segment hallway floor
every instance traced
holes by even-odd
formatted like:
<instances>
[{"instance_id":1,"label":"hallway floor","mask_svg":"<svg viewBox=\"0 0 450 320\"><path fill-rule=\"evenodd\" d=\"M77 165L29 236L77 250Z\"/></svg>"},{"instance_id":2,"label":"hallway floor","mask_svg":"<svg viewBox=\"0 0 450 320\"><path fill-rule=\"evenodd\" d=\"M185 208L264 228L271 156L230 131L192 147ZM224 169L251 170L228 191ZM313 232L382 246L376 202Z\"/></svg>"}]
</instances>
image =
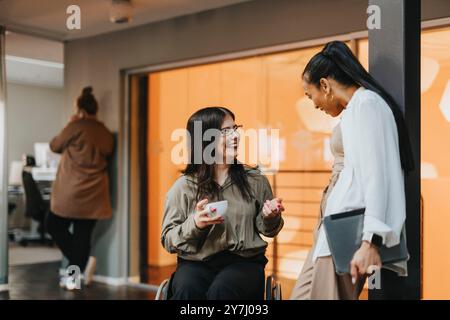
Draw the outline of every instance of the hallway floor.
<instances>
[{"instance_id":1,"label":"hallway floor","mask_svg":"<svg viewBox=\"0 0 450 320\"><path fill-rule=\"evenodd\" d=\"M64 290L59 287L58 269L61 262L51 262L49 263L44 263L14 266L10 266L9 281L10 288L9 292L0 292L0 300L5 300L9 299L16 300L103 300L153 300L156 293L143 289L125 286L113 286L94 282L90 287L79 290L69 291Z\"/></svg>"}]
</instances>

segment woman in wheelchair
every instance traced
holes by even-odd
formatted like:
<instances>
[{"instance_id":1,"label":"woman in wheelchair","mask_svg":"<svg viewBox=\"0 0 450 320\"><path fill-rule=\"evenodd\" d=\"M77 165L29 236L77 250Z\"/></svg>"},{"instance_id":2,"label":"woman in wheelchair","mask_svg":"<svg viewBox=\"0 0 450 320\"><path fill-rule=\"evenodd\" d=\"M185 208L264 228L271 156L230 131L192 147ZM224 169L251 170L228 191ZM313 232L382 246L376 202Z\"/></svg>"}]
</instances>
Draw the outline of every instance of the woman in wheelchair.
<instances>
[{"instance_id":1,"label":"woman in wheelchair","mask_svg":"<svg viewBox=\"0 0 450 320\"><path fill-rule=\"evenodd\" d=\"M166 195L161 240L164 247L168 252L177 254L177 268L171 280L171 299L215 300L224 299L240 299L255 300L264 298L264 269L267 262L265 255L267 244L260 236L275 237L284 225L281 213L284 209L281 199L273 197L270 185L266 177L258 170L244 165L237 160L237 150L240 138L234 115L230 110L222 107L209 107L197 111L189 119L187 125L189 147L189 162L182 175L175 182ZM224 214L220 214L221 208L214 208L214 202L226 200L229 204Z\"/></svg>"}]
</instances>

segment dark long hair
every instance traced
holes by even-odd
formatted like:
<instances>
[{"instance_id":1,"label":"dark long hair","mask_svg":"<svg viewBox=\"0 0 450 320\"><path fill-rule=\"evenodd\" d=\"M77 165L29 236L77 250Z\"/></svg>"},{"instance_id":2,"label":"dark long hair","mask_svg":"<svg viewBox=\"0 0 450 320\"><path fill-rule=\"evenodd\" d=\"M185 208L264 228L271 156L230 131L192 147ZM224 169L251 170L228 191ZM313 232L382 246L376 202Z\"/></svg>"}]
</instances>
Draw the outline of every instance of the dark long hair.
<instances>
[{"instance_id":1,"label":"dark long hair","mask_svg":"<svg viewBox=\"0 0 450 320\"><path fill-rule=\"evenodd\" d=\"M235 116L230 110L224 107L208 107L196 111L189 119L187 123L187 130L191 138L188 145L189 151L189 161L183 173L184 174L196 178L197 188L196 200L198 201L206 197L217 197L219 193L220 187L214 179L215 171L215 165L205 163L203 156L203 152L207 145L212 142L203 140L204 132L209 129L220 129L225 118L228 114L234 120ZM246 201L250 201L253 196L248 182L246 166L234 159L233 163L230 165L228 174L232 182L237 185L241 195ZM202 155L200 164L194 162L195 152L194 145L195 147L194 139L201 142L201 149ZM198 132L195 132L194 127L196 121L202 124L201 136L198 136Z\"/></svg>"},{"instance_id":2,"label":"dark long hair","mask_svg":"<svg viewBox=\"0 0 450 320\"><path fill-rule=\"evenodd\" d=\"M325 78L329 77L346 86L356 85L374 91L384 99L389 106L393 114L396 123L398 134L401 164L405 174L414 169L414 160L412 154L411 146L407 129L401 109L391 96L364 68L353 53L345 43L340 41L333 41L326 44L322 51L313 56L306 66L302 75L306 81L319 87L321 78Z\"/></svg>"},{"instance_id":3,"label":"dark long hair","mask_svg":"<svg viewBox=\"0 0 450 320\"><path fill-rule=\"evenodd\" d=\"M77 102L77 106L80 110L84 110L85 111L90 115L96 115L98 110L98 104L92 92L93 92L93 88L89 86L84 88L83 89L81 95L78 97Z\"/></svg>"}]
</instances>

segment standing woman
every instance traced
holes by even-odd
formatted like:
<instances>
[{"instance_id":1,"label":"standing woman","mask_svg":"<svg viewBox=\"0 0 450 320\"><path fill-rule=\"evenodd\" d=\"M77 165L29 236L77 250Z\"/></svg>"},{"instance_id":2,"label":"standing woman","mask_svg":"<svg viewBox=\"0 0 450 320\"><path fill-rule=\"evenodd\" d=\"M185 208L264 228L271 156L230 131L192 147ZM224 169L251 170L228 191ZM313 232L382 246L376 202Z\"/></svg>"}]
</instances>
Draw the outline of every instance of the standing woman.
<instances>
[{"instance_id":1,"label":"standing woman","mask_svg":"<svg viewBox=\"0 0 450 320\"><path fill-rule=\"evenodd\" d=\"M111 218L112 212L110 203L108 173L107 175L108 159L113 151L113 137L110 131L97 118L98 105L90 87L85 87L77 100L77 111L66 126L50 143L51 151L62 154L56 178L53 184L51 200L51 212L48 217L47 226L49 232L57 245L68 260L70 265L77 265L84 274L84 284L89 285L95 270L95 257L90 257L91 241L91 235L97 220ZM61 287L68 289L74 289L76 280L71 277L63 277L60 283ZM72 232L68 231L71 225L73 226Z\"/></svg>"},{"instance_id":2,"label":"standing woman","mask_svg":"<svg viewBox=\"0 0 450 320\"><path fill-rule=\"evenodd\" d=\"M333 117L341 117L340 123L334 128L331 139L331 149L335 157L330 183L324 191L322 199L319 220L315 233L314 244L303 267L290 299L358 299L363 282L370 266L382 267L378 249L380 245L393 246L399 244L406 217L405 206L404 174L412 170L414 165L408 135L402 114L398 106L387 92L366 71L344 42L334 41L329 43L309 61L302 75L303 86L305 93L314 103L316 108ZM354 253L351 265L351 274L343 275L336 274L321 217L360 208L365 208L362 246ZM407 273L406 261L391 265L382 266L404 277Z\"/></svg>"},{"instance_id":3,"label":"standing woman","mask_svg":"<svg viewBox=\"0 0 450 320\"><path fill-rule=\"evenodd\" d=\"M273 199L272 191L267 178L255 169L245 166L236 159L239 140L234 114L228 109L221 107L209 107L197 111L188 120L187 128L190 138L190 160L182 176L177 179L167 194L166 198L161 240L163 246L168 252L177 254L178 258L177 268L173 276L172 291L172 299L215 300L224 299L231 300L240 299L255 300L264 298L264 269L267 262L265 255L267 244L260 236L275 237L284 225L281 213L284 209L279 198ZM228 208L224 216L210 216L210 212L205 208L206 203L228 200ZM210 143L211 133L214 133L214 141Z\"/></svg>"}]
</instances>

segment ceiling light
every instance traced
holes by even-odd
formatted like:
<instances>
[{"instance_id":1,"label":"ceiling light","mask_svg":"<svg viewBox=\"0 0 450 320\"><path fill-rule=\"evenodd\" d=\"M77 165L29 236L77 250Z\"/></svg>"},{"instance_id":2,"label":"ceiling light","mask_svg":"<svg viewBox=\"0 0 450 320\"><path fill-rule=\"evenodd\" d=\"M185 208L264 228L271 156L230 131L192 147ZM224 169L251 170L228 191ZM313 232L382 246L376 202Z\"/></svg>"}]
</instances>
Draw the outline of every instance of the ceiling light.
<instances>
[{"instance_id":1,"label":"ceiling light","mask_svg":"<svg viewBox=\"0 0 450 320\"><path fill-rule=\"evenodd\" d=\"M126 23L130 22L132 19L133 8L130 0L112 0L110 10L110 21L117 24Z\"/></svg>"}]
</instances>

